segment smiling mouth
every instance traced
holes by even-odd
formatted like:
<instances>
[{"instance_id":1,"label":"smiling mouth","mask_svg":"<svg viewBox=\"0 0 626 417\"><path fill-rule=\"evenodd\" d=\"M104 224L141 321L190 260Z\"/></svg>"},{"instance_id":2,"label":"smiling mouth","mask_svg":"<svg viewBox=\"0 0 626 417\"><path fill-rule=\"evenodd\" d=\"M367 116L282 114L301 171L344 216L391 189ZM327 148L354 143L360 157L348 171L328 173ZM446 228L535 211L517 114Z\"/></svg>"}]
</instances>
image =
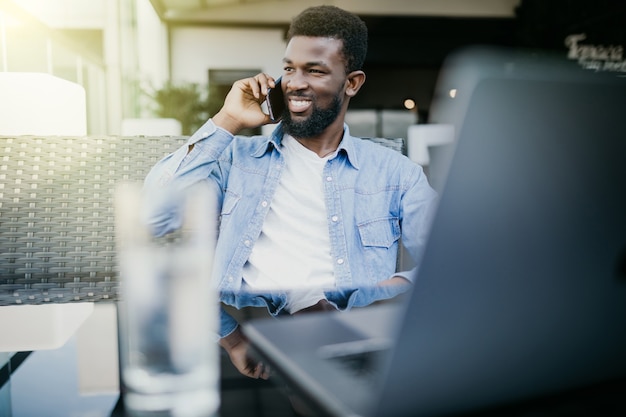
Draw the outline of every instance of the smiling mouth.
<instances>
[{"instance_id":1,"label":"smiling mouth","mask_svg":"<svg viewBox=\"0 0 626 417\"><path fill-rule=\"evenodd\" d=\"M297 97L292 97L288 99L289 110L294 113L301 113L309 109L312 105L312 101L308 99L304 99Z\"/></svg>"}]
</instances>

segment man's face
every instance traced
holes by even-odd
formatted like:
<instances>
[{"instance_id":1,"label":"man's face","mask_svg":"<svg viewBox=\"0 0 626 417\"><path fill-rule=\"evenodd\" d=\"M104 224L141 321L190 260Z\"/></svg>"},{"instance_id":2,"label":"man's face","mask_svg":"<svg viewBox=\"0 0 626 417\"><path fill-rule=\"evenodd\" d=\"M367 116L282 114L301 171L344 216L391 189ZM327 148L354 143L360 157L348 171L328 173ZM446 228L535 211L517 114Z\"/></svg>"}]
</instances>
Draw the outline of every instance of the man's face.
<instances>
[{"instance_id":1,"label":"man's face","mask_svg":"<svg viewBox=\"0 0 626 417\"><path fill-rule=\"evenodd\" d=\"M287 107L282 119L285 132L297 138L310 138L318 136L329 126L334 123L344 123L337 118L342 112L347 77L342 52L342 41L330 38L297 36L291 39L286 50L284 60L284 71L282 85L285 96Z\"/></svg>"}]
</instances>

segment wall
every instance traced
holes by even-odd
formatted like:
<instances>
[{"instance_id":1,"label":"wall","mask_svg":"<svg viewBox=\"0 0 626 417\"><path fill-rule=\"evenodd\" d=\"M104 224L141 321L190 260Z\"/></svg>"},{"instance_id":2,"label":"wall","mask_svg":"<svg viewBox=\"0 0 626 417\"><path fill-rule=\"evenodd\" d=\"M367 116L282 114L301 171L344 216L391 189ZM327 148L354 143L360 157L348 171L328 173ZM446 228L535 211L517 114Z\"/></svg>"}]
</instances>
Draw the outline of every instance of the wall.
<instances>
[{"instance_id":1,"label":"wall","mask_svg":"<svg viewBox=\"0 0 626 417\"><path fill-rule=\"evenodd\" d=\"M190 27L173 27L171 31L171 77L174 82L181 81L200 83L208 83L208 69L253 69L257 68L272 75L277 76L282 72L282 61L285 44L283 33L280 29L241 29Z\"/></svg>"}]
</instances>

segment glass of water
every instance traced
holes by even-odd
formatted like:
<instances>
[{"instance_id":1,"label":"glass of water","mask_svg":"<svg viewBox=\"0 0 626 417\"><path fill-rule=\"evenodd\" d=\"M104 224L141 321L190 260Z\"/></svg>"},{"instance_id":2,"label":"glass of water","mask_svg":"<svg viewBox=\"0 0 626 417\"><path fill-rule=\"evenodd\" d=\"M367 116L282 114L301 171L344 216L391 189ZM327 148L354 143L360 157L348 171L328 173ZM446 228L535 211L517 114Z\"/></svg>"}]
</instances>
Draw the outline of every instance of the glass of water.
<instances>
[{"instance_id":1,"label":"glass of water","mask_svg":"<svg viewBox=\"0 0 626 417\"><path fill-rule=\"evenodd\" d=\"M172 224L163 235L155 235L151 226L142 217L146 204L138 184L122 184L116 190L115 200L116 232L122 293L119 310L120 367L123 399L126 411L131 416L207 417L217 415L219 406L219 349L216 339L218 324L218 307L217 292L211 279L211 269L217 233L218 214L214 195L208 186L198 185L185 190L163 190L169 193L175 193Z\"/></svg>"}]
</instances>

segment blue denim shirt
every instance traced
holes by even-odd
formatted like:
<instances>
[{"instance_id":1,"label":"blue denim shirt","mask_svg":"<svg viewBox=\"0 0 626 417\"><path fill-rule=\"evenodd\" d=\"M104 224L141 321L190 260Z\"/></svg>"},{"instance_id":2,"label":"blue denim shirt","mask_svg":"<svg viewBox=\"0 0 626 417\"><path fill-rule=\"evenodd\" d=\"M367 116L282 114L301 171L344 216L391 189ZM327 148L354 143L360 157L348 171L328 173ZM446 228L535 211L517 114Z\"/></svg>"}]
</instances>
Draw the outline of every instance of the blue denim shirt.
<instances>
[{"instance_id":1,"label":"blue denim shirt","mask_svg":"<svg viewBox=\"0 0 626 417\"><path fill-rule=\"evenodd\" d=\"M325 293L328 300L341 310L370 304L374 301L391 298L406 290L408 286L376 286L380 282L397 274L413 282L416 270L395 273L400 240L418 266L427 237L437 195L429 185L422 168L398 152L375 143L351 136L346 125L336 157L327 161L323 172L325 197L336 288ZM162 234L177 227L180 222L166 191L169 186L183 187L209 179L217 183L221 210L219 233L214 262L214 276L220 291L221 302L240 308L246 306L267 306L272 315L281 314L286 303L286 293L262 294L251 292L242 277L242 270L259 235L285 164L280 148L283 133L280 123L270 136L237 137L216 126L210 120L188 139L188 143L156 164L146 178L144 188L150 202L148 217L157 234ZM237 326L237 322L222 309L219 336L229 335ZM275 261L280 263L280 254Z\"/></svg>"}]
</instances>

